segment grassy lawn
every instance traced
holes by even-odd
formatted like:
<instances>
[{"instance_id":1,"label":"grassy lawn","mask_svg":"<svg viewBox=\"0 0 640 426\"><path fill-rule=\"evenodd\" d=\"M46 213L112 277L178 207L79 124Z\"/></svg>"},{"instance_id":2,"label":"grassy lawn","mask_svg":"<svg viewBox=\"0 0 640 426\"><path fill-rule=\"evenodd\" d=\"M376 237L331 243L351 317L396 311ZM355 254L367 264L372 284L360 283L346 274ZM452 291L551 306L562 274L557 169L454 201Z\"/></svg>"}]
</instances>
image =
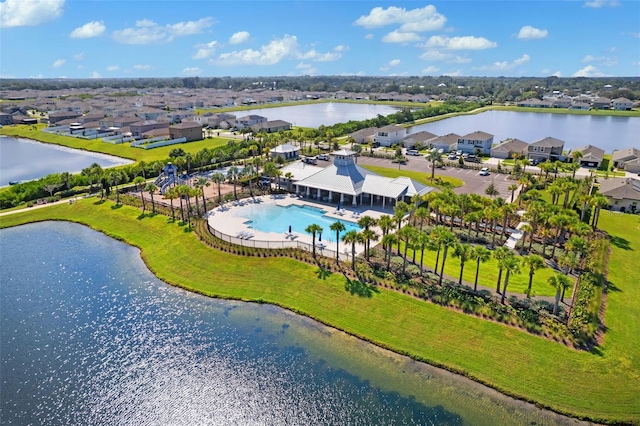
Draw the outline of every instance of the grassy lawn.
<instances>
[{"instance_id":1,"label":"grassy lawn","mask_svg":"<svg viewBox=\"0 0 640 426\"><path fill-rule=\"evenodd\" d=\"M610 293L607 320L608 331L602 347L593 352L581 352L503 325L465 315L391 291L382 289L368 299L346 293L344 278L335 273L323 279L317 272L317 268L286 258L246 258L223 253L206 247L192 234L161 216L139 218L140 211L126 206L117 208L110 202L94 206L95 200L86 199L72 205L66 204L0 217L0 228L33 221L53 219L79 222L140 248L142 257L148 266L161 280L211 296L273 303L313 318L379 345L464 374L504 392L562 412L598 420L636 422L640 419L640 324L638 320L640 299L640 272L633 265L637 262L640 239L637 217L626 216L623 221L605 211L600 223L616 237L611 266L611 281L619 291Z\"/></svg>"},{"instance_id":2,"label":"grassy lawn","mask_svg":"<svg viewBox=\"0 0 640 426\"><path fill-rule=\"evenodd\" d=\"M447 186L451 188L461 187L465 183L460 179L453 177L439 175L436 173L435 177L441 179L446 185L437 185L431 182L431 176L430 172L426 173L406 170L400 166L400 171L396 168L391 168L367 165L363 167L382 176L393 178L401 176L407 177L429 186Z\"/></svg>"},{"instance_id":3,"label":"grassy lawn","mask_svg":"<svg viewBox=\"0 0 640 426\"><path fill-rule=\"evenodd\" d=\"M228 140L223 138L215 138L146 150L139 148L130 147L128 143L117 145L101 142L101 140L88 140L64 136L41 132L40 129L44 127L40 125L37 130L33 130L31 126L5 126L0 130L0 134L5 135L25 138L72 148L112 155L138 161L143 161L148 162L167 159L171 150L178 147L183 149L187 152L196 153L206 147L212 149L217 147L226 145Z\"/></svg>"}]
</instances>

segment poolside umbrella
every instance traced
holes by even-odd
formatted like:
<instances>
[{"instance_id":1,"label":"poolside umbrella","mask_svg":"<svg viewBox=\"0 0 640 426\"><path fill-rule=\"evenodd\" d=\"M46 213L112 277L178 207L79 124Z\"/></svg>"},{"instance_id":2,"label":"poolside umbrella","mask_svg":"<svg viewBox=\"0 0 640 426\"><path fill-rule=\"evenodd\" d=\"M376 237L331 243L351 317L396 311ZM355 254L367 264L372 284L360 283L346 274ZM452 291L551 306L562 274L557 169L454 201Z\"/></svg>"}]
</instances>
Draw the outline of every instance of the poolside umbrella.
<instances>
[{"instance_id":1,"label":"poolside umbrella","mask_svg":"<svg viewBox=\"0 0 640 426\"><path fill-rule=\"evenodd\" d=\"M289 226L289 233L293 232L292 231L292 228L290 224Z\"/></svg>"},{"instance_id":2,"label":"poolside umbrella","mask_svg":"<svg viewBox=\"0 0 640 426\"><path fill-rule=\"evenodd\" d=\"M341 209L340 208L340 202L338 202L337 206L337 210Z\"/></svg>"},{"instance_id":3,"label":"poolside umbrella","mask_svg":"<svg viewBox=\"0 0 640 426\"><path fill-rule=\"evenodd\" d=\"M321 241L322 234L320 232L319 235L319 241Z\"/></svg>"}]
</instances>

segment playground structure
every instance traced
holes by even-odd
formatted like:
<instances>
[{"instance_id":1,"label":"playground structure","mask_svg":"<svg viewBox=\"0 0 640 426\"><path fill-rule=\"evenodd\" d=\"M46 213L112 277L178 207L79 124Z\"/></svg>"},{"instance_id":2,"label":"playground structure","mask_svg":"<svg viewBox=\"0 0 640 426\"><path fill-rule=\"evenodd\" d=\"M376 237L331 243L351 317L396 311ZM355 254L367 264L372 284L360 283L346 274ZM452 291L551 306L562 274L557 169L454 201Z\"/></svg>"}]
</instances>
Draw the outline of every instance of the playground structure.
<instances>
[{"instance_id":1,"label":"playground structure","mask_svg":"<svg viewBox=\"0 0 640 426\"><path fill-rule=\"evenodd\" d=\"M164 195L167 189L169 189L173 185L178 185L189 184L189 175L178 176L178 170L177 166L169 162L163 168L161 173L155 181L154 183L160 190L160 194Z\"/></svg>"}]
</instances>

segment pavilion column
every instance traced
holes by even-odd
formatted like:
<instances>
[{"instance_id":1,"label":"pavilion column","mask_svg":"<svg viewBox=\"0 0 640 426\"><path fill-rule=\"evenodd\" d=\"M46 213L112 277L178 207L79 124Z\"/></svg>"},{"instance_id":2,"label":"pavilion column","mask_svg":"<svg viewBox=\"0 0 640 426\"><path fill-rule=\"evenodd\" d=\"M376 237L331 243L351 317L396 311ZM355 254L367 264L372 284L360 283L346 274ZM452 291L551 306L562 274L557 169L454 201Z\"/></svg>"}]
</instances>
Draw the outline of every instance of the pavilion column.
<instances>
[{"instance_id":1,"label":"pavilion column","mask_svg":"<svg viewBox=\"0 0 640 426\"><path fill-rule=\"evenodd\" d=\"M344 204L344 193L341 193L340 196L340 203L343 204Z\"/></svg>"},{"instance_id":2,"label":"pavilion column","mask_svg":"<svg viewBox=\"0 0 640 426\"><path fill-rule=\"evenodd\" d=\"M320 201L321 201L321 189L319 188L317 188L317 200Z\"/></svg>"},{"instance_id":3,"label":"pavilion column","mask_svg":"<svg viewBox=\"0 0 640 426\"><path fill-rule=\"evenodd\" d=\"M332 191L329 191L328 200L331 204L333 195Z\"/></svg>"},{"instance_id":4,"label":"pavilion column","mask_svg":"<svg viewBox=\"0 0 640 426\"><path fill-rule=\"evenodd\" d=\"M296 184L296 195L299 195L299 191L300 189L298 184Z\"/></svg>"},{"instance_id":5,"label":"pavilion column","mask_svg":"<svg viewBox=\"0 0 640 426\"><path fill-rule=\"evenodd\" d=\"M371 207L373 207L374 201L374 196L372 193L370 196L370 203Z\"/></svg>"},{"instance_id":6,"label":"pavilion column","mask_svg":"<svg viewBox=\"0 0 640 426\"><path fill-rule=\"evenodd\" d=\"M310 187L307 186L306 191L306 197L309 198L310 198Z\"/></svg>"},{"instance_id":7,"label":"pavilion column","mask_svg":"<svg viewBox=\"0 0 640 426\"><path fill-rule=\"evenodd\" d=\"M352 197L352 206L356 206L357 204L357 195L354 194Z\"/></svg>"},{"instance_id":8,"label":"pavilion column","mask_svg":"<svg viewBox=\"0 0 640 426\"><path fill-rule=\"evenodd\" d=\"M386 197L383 196L382 199L382 208L384 209L385 207Z\"/></svg>"}]
</instances>

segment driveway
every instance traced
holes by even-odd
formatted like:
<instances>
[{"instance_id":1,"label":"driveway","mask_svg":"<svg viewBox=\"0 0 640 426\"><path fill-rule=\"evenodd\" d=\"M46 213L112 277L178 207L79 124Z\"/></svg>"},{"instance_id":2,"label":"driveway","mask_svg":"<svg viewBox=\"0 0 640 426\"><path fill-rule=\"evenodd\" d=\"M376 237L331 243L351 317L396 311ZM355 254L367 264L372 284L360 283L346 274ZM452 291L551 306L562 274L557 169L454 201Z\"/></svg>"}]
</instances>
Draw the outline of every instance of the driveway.
<instances>
[{"instance_id":1,"label":"driveway","mask_svg":"<svg viewBox=\"0 0 640 426\"><path fill-rule=\"evenodd\" d=\"M502 198L509 202L511 198L511 193L508 189L509 186L517 182L509 179L510 175L493 173L488 176L479 176L478 170L474 170L451 167L444 167L436 170L436 176L449 176L457 178L463 181L463 186L454 189L454 193L475 193L486 197L485 189L493 182L494 186ZM401 170L407 170L426 173L430 176L431 172L431 163L425 158L421 156L411 156L406 163L399 166ZM398 168L398 164L385 159L360 156L358 159L358 165L368 165L391 168Z\"/></svg>"}]
</instances>

